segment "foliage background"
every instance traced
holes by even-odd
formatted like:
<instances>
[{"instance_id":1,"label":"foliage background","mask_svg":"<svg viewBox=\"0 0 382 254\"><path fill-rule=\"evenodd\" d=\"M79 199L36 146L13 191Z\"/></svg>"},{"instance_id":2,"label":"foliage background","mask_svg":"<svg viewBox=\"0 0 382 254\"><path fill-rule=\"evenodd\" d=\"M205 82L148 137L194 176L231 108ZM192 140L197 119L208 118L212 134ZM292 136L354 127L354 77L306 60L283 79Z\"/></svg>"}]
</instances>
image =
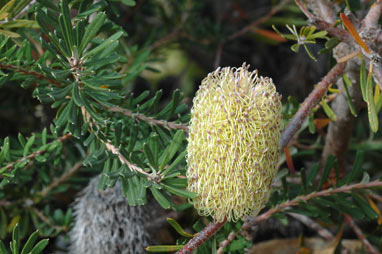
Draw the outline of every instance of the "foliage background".
<instances>
[{"instance_id":1,"label":"foliage background","mask_svg":"<svg viewBox=\"0 0 382 254\"><path fill-rule=\"evenodd\" d=\"M290 50L302 34L292 37L285 25L296 25L299 32L301 26L312 25L294 1L248 1L240 0L218 1L164 0L36 1L21 0L17 1L1 1L0 19L0 75L0 145L0 237L5 244L17 237L14 228L17 223L22 244L34 230L39 229L38 238L51 238L45 250L50 252L67 247L67 234L73 219L71 205L77 192L85 187L90 178L103 172L100 189L113 186L118 178L122 181L123 191L132 205L142 205L151 194L162 207L175 209L169 216L176 217L184 229L200 231L208 221L197 217L186 200L193 194L184 191L186 133L192 99L202 79L218 66L241 66L244 61L259 70L260 75L272 77L279 92L283 95L285 127L298 110L300 104L334 65L333 48L327 43L334 35L318 34L307 47L309 54L302 46L297 53ZM356 105L357 115L348 142L338 158L323 155L327 125L337 117L332 102L343 86L334 84L324 98L330 104L320 103L289 144L290 156L283 154L272 197L265 211L299 196L334 187L348 186L361 180L363 185L380 179L381 151L381 131L372 131L369 124L368 99ZM375 251L382 249L381 228L382 221L380 189L369 191L362 187L350 193L332 193L277 213L269 220L280 228L289 228L289 231L252 228L245 234L238 235L231 245L224 247L231 253L241 253L253 243L275 237L320 235L321 229L328 229L335 244L331 251L341 251L340 238L361 238L363 245L370 244ZM365 16L373 1L317 1L334 7L340 24L339 12L354 13L353 22ZM233 231L237 231L244 222L226 224L217 236L198 249L198 253L210 253L210 249L222 243ZM167 223L159 229L166 239L157 239L158 244L184 244L189 238L180 235ZM353 87L365 85L361 78L368 75L368 65L362 67L357 59L355 78L346 72L353 81ZM378 110L381 99L377 81L368 83L372 89L372 97ZM297 219L290 214L299 214L310 220L307 225L317 222L318 228L307 227L301 218ZM342 225L352 221L358 223L362 234L357 234L352 227ZM305 241L300 240L301 252Z\"/></svg>"}]
</instances>

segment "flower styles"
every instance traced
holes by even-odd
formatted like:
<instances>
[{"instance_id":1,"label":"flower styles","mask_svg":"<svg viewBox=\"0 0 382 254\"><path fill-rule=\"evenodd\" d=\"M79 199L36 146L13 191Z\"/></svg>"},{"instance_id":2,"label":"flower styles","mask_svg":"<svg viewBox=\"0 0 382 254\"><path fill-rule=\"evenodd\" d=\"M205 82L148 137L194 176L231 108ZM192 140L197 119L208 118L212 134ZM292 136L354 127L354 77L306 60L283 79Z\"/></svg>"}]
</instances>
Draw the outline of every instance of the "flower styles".
<instances>
[{"instance_id":1,"label":"flower styles","mask_svg":"<svg viewBox=\"0 0 382 254\"><path fill-rule=\"evenodd\" d=\"M281 107L281 97L276 90L271 78L257 76L257 71L248 71L249 66L243 64L242 68L219 68L204 79L193 101L194 105L191 111L187 152L188 171L187 169L188 190L198 194L193 200L194 206L201 216L212 216L215 222L230 221L236 221L246 215L256 215L268 200L272 180L275 175L279 152L280 133L282 120Z\"/></svg>"}]
</instances>

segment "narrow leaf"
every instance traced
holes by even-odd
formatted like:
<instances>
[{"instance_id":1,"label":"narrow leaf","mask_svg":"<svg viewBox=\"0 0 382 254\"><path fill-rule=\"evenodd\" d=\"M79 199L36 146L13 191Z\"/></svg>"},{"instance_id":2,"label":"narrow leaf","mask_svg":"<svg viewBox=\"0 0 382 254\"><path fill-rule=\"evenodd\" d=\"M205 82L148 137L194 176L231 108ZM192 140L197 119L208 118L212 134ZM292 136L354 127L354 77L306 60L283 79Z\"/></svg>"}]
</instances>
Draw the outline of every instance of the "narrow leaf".
<instances>
[{"instance_id":1,"label":"narrow leaf","mask_svg":"<svg viewBox=\"0 0 382 254\"><path fill-rule=\"evenodd\" d=\"M191 234L185 231L184 230L179 223L175 220L171 218L167 218L167 222L176 230L176 232L182 236L191 238L192 236L193 238L194 234Z\"/></svg>"}]
</instances>

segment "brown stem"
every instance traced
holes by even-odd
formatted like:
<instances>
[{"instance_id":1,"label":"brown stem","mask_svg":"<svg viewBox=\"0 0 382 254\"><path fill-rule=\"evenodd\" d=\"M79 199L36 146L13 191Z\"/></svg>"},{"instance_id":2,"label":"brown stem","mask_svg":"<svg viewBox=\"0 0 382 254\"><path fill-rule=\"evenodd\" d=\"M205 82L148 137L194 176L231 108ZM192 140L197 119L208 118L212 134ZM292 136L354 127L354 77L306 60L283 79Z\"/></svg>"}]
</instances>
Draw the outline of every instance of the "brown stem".
<instances>
[{"instance_id":1,"label":"brown stem","mask_svg":"<svg viewBox=\"0 0 382 254\"><path fill-rule=\"evenodd\" d=\"M46 197L49 193L51 191L62 183L64 182L74 174L82 167L83 163L81 162L76 162L73 167L60 177L56 179L49 185L42 190L39 194L42 198Z\"/></svg>"},{"instance_id":2,"label":"brown stem","mask_svg":"<svg viewBox=\"0 0 382 254\"><path fill-rule=\"evenodd\" d=\"M352 127L356 118L352 114L349 108L345 92L343 92L335 98L332 104L332 108L337 117L335 122L330 122L325 140L325 145L322 154L321 164L324 165L327 158L331 154L336 156L341 173L344 173L345 167L346 152L351 135ZM346 74L349 78L351 80L355 82L352 86L348 87L350 98L357 111L359 110L362 104L362 99L359 82L359 66L352 61L350 61L346 69ZM344 91L342 78L337 83L341 90Z\"/></svg>"},{"instance_id":3,"label":"brown stem","mask_svg":"<svg viewBox=\"0 0 382 254\"><path fill-rule=\"evenodd\" d=\"M178 129L183 130L188 133L188 126L185 124L179 124L177 123L154 119L153 117L149 117L142 114L137 113L133 113L132 111L118 107L109 107L105 105L103 105L108 111L121 113L129 117L146 122L153 125L157 125L163 127L167 129Z\"/></svg>"},{"instance_id":4,"label":"brown stem","mask_svg":"<svg viewBox=\"0 0 382 254\"><path fill-rule=\"evenodd\" d=\"M363 243L368 251L373 254L378 254L381 252L378 252L376 248L370 243L362 232L361 230L356 224L352 218L352 217L344 213L345 219L353 230L357 236Z\"/></svg>"},{"instance_id":5,"label":"brown stem","mask_svg":"<svg viewBox=\"0 0 382 254\"><path fill-rule=\"evenodd\" d=\"M18 66L13 65L9 64L4 64L0 63L0 69L8 69L16 72L23 73L23 74L35 76L38 79L42 79L47 81L57 86L61 86L61 84L59 81L51 79L40 73L33 71L24 69Z\"/></svg>"},{"instance_id":6,"label":"brown stem","mask_svg":"<svg viewBox=\"0 0 382 254\"><path fill-rule=\"evenodd\" d=\"M226 222L227 221L223 221L223 222L216 223L211 223L208 225L201 231L195 236L185 245L184 245L182 249L177 252L177 254L190 254L198 247L212 236L219 230L223 227Z\"/></svg>"},{"instance_id":7,"label":"brown stem","mask_svg":"<svg viewBox=\"0 0 382 254\"><path fill-rule=\"evenodd\" d=\"M350 34L345 30L339 27L334 27L333 24L329 23L322 19L314 16L313 14L308 11L306 7L302 4L300 0L296 0L296 3L304 14L307 16L311 23L315 24L319 28L328 32L328 34L337 38L344 42L353 42L353 40Z\"/></svg>"},{"instance_id":8,"label":"brown stem","mask_svg":"<svg viewBox=\"0 0 382 254\"><path fill-rule=\"evenodd\" d=\"M251 217L242 225L241 230L230 234L230 240L234 239L239 232L244 230L248 230L254 225L265 220L269 219L272 215L280 212L291 206L297 206L301 201L305 202L313 198L327 196L338 193L348 192L357 189L362 189L376 187L382 187L382 181L377 180L365 184L361 183L354 184L350 185L346 185L335 189L327 189L319 192L315 192L305 195L298 196L292 200L281 204L256 217ZM224 241L227 247L230 241L226 242ZM218 251L221 249L220 247Z\"/></svg>"},{"instance_id":9,"label":"brown stem","mask_svg":"<svg viewBox=\"0 0 382 254\"><path fill-rule=\"evenodd\" d=\"M252 22L248 25L244 27L238 31L234 33L225 40L228 41L229 41L241 36L252 30L253 28L266 21L274 15L284 7L289 1L290 0L282 0L278 5L274 7L264 16Z\"/></svg>"},{"instance_id":10,"label":"brown stem","mask_svg":"<svg viewBox=\"0 0 382 254\"><path fill-rule=\"evenodd\" d=\"M382 2L381 0L377 0L370 8L369 12L368 13L364 18L362 22L363 24L363 28L368 28L373 27L378 25L379 19L381 15L382 11Z\"/></svg>"},{"instance_id":11,"label":"brown stem","mask_svg":"<svg viewBox=\"0 0 382 254\"><path fill-rule=\"evenodd\" d=\"M17 160L13 162L10 162L6 167L5 165L5 171L10 170L12 170L14 165L17 163L19 163L23 162L27 160L31 160L35 158L36 156L44 154L47 150L48 149L43 149L36 151L28 155ZM68 139L73 135L71 134L65 134L57 139L57 141L62 142ZM0 176L1 179L4 176ZM3 170L4 168L4 167L2 168ZM54 140L53 142L55 142Z\"/></svg>"},{"instance_id":12,"label":"brown stem","mask_svg":"<svg viewBox=\"0 0 382 254\"><path fill-rule=\"evenodd\" d=\"M326 92L329 85L333 83L337 79L339 75L341 75L347 63L338 63L331 69L319 83L316 87L303 102L298 111L293 117L283 132L282 137L280 142L281 148L284 148L289 142L300 127L315 105L319 102L322 97Z\"/></svg>"}]
</instances>

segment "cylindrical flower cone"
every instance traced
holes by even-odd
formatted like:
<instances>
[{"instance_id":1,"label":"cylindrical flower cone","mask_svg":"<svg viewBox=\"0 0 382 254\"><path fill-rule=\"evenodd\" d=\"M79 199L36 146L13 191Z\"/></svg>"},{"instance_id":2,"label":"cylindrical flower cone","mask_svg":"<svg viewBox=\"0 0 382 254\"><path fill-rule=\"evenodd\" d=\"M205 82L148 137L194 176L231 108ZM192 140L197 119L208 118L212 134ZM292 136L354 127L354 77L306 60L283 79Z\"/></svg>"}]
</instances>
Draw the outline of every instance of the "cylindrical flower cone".
<instances>
[{"instance_id":1,"label":"cylindrical flower cone","mask_svg":"<svg viewBox=\"0 0 382 254\"><path fill-rule=\"evenodd\" d=\"M188 166L187 176L188 182L188 190L198 194L192 201L199 214L203 216L212 216L215 222L230 221L236 221L246 215L256 215L268 200L272 180L276 172L276 166L279 156L280 133L282 120L281 107L281 97L276 90L271 78L263 77L258 77L256 71L252 72L248 71L249 66L244 65L240 68L219 68L204 79L194 99L189 129L187 162Z\"/></svg>"}]
</instances>

